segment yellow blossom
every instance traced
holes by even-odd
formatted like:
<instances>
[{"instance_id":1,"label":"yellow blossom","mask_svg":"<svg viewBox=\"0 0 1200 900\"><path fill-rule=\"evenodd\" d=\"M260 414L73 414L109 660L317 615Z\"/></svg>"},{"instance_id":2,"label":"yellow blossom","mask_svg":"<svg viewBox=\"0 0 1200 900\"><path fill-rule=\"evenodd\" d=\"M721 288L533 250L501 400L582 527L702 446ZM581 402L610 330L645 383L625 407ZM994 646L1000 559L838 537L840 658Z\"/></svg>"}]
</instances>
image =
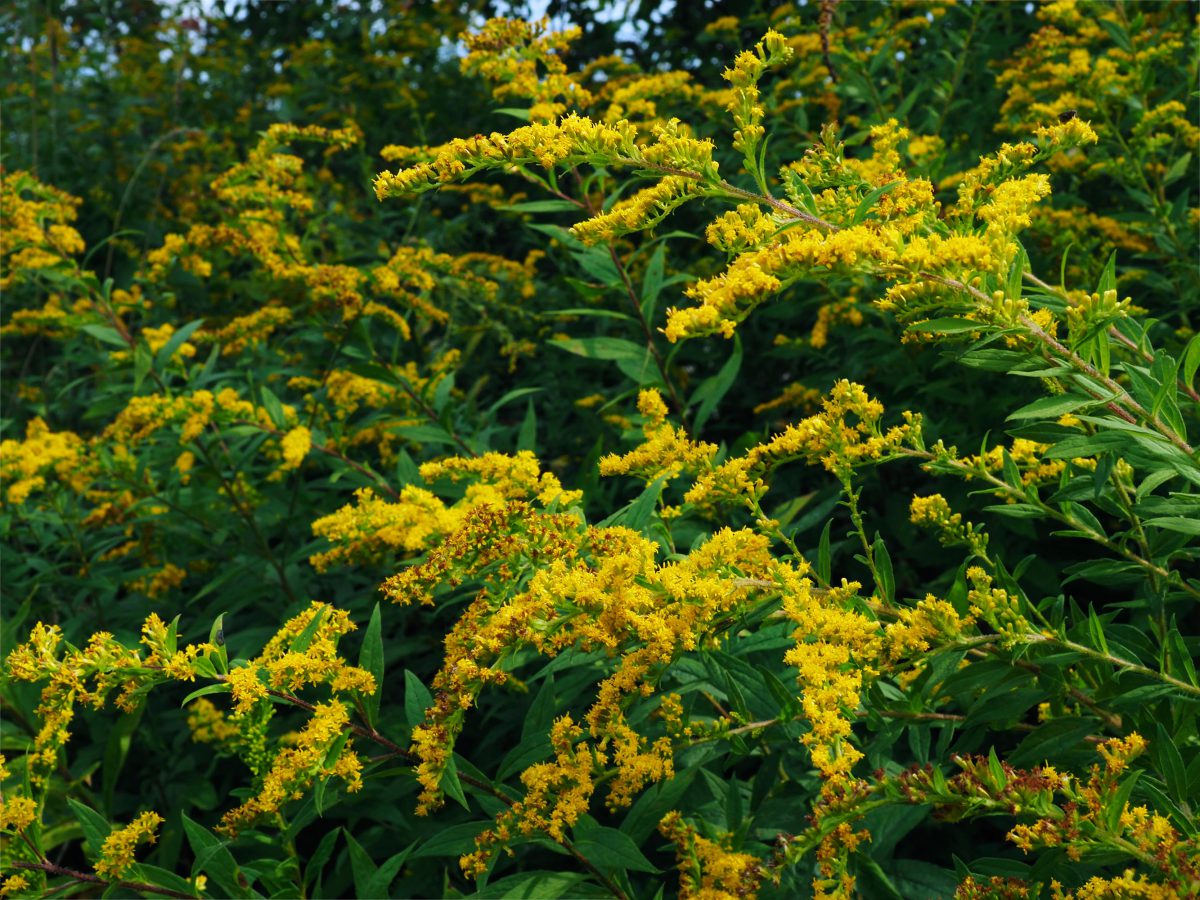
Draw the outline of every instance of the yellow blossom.
<instances>
[{"instance_id":1,"label":"yellow blossom","mask_svg":"<svg viewBox=\"0 0 1200 900\"><path fill-rule=\"evenodd\" d=\"M155 832L164 819L155 812L144 812L128 825L109 834L100 850L100 857L95 866L96 873L110 880L119 880L134 863L134 851L137 844L142 842L153 844L156 840Z\"/></svg>"}]
</instances>

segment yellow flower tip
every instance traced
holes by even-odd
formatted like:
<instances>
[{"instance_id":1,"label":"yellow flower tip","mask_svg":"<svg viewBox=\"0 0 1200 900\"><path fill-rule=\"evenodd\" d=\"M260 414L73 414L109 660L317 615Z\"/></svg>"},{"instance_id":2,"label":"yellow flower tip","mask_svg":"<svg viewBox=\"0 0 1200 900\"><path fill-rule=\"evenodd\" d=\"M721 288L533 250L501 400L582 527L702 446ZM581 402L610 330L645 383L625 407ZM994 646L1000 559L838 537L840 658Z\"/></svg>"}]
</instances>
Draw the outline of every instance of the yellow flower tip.
<instances>
[{"instance_id":1,"label":"yellow flower tip","mask_svg":"<svg viewBox=\"0 0 1200 900\"><path fill-rule=\"evenodd\" d=\"M153 844L156 840L156 831L165 819L158 814L152 811L143 813L131 823L123 828L113 831L104 841L95 869L98 874L110 880L119 880L134 863L134 851L137 844L142 842Z\"/></svg>"},{"instance_id":2,"label":"yellow flower tip","mask_svg":"<svg viewBox=\"0 0 1200 900\"><path fill-rule=\"evenodd\" d=\"M286 471L298 468L311 449L312 445L312 435L308 428L300 426L289 431L281 440L281 449L284 461L281 468Z\"/></svg>"}]
</instances>

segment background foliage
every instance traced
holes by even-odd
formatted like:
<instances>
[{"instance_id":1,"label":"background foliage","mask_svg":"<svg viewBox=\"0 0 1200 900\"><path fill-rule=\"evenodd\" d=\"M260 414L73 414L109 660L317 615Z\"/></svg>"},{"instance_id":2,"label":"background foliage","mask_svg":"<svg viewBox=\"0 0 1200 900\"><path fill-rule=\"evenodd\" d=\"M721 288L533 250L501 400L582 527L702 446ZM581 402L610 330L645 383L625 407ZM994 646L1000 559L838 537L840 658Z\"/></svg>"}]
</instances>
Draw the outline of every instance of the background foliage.
<instances>
[{"instance_id":1,"label":"background foliage","mask_svg":"<svg viewBox=\"0 0 1200 900\"><path fill-rule=\"evenodd\" d=\"M286 896L1185 896L1200 890L1197 856L1200 493L1195 20L1186 4L832 3L551 3L549 27L490 22L490 3L216 4L203 10L145 1L26 3L4 13L2 420L4 890L7 895ZM734 336L667 340L668 313L754 252L796 239L817 221L811 260L737 311ZM884 241L952 233L1000 260L975 264L949 251L902 272L881 263ZM719 175L667 218L639 193L709 153ZM574 112L611 127L626 122L641 158L567 141L554 123ZM999 209L1028 161L1054 191L1012 207L1013 223L948 213L967 190L975 209ZM377 174L455 163L422 192L371 188ZM446 142L544 124L541 142L513 133L506 156ZM833 233L870 237L851 256L825 256ZM747 481L723 483L737 459L756 460ZM744 58L771 28L783 43ZM941 212L919 211L925 183Z\"/></svg>"}]
</instances>

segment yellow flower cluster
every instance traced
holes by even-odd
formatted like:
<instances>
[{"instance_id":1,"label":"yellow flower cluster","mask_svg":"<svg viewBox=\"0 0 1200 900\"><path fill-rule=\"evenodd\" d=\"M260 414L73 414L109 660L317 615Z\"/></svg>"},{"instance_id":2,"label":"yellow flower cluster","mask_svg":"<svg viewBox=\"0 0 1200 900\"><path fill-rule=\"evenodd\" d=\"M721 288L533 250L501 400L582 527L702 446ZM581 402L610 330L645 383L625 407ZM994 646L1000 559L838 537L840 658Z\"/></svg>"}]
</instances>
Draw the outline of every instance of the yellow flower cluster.
<instances>
[{"instance_id":1,"label":"yellow flower cluster","mask_svg":"<svg viewBox=\"0 0 1200 900\"><path fill-rule=\"evenodd\" d=\"M84 242L76 229L69 224L75 220L80 199L42 183L29 172L0 170L0 219L5 225L0 231L0 290L7 291L19 282L32 277L40 270L61 269L74 270L77 265L69 258L84 251Z\"/></svg>"},{"instance_id":2,"label":"yellow flower cluster","mask_svg":"<svg viewBox=\"0 0 1200 900\"><path fill-rule=\"evenodd\" d=\"M843 380L836 384L824 400L822 411L788 427L769 441L758 445L701 475L685 496L686 501L703 508L726 503L756 502L767 492L765 477L778 466L794 460L802 460L811 465L821 464L841 480L847 479L854 468L884 460L920 438L920 418L905 411L905 424L882 430L881 421L884 411L882 404L867 395L862 386Z\"/></svg>"},{"instance_id":3,"label":"yellow flower cluster","mask_svg":"<svg viewBox=\"0 0 1200 900\"><path fill-rule=\"evenodd\" d=\"M574 517L535 512L515 502L506 508L480 507L423 562L388 580L384 592L401 601L429 600L434 584L466 582L483 570L500 572L502 577L489 579L446 638L444 663L432 683L435 702L413 734L412 750L421 760L417 775L423 789L417 810L425 814L440 804L442 776L469 709L485 686L508 681L507 659L527 648L552 658L571 646L583 651L602 650L619 659L614 672L602 681L586 717L588 737L553 765L530 772L530 794L516 819L502 818L478 849L491 852L517 824L554 823L560 802L577 814L591 797L591 784L576 766L611 766L607 804L613 808L625 806L648 784L670 777L674 770L672 735L653 738L636 730L626 718L625 709L634 698L651 696L656 674L679 653L703 645L718 623L793 569L772 559L767 538L750 531L723 530L679 561L657 565L657 544L624 527L584 527ZM465 862L475 871L487 857L476 853ZM527 581L505 575L534 568Z\"/></svg>"},{"instance_id":4,"label":"yellow flower cluster","mask_svg":"<svg viewBox=\"0 0 1200 900\"><path fill-rule=\"evenodd\" d=\"M0 831L20 832L26 829L38 818L38 804L31 798L23 795L19 790L6 790L0 796ZM3 768L3 757L0 755L0 769L3 769L1 780L6 780L9 774L6 768Z\"/></svg>"},{"instance_id":5,"label":"yellow flower cluster","mask_svg":"<svg viewBox=\"0 0 1200 900\"><path fill-rule=\"evenodd\" d=\"M36 416L27 424L24 440L7 439L0 442L0 480L5 486L4 498L7 503L19 505L23 503L35 492L45 487L51 473L78 493L86 488L91 476L86 465L87 449L82 438L71 432L52 432L42 418Z\"/></svg>"},{"instance_id":6,"label":"yellow flower cluster","mask_svg":"<svg viewBox=\"0 0 1200 900\"><path fill-rule=\"evenodd\" d=\"M456 139L437 149L430 159L394 173L380 173L375 180L376 195L380 199L428 190L445 183L463 179L481 170L514 165L535 164L547 169L581 163L591 159L633 158L638 152L635 146L636 129L627 123L601 124L572 114L555 123L535 124L519 128L506 135L498 133L466 139Z\"/></svg>"},{"instance_id":7,"label":"yellow flower cluster","mask_svg":"<svg viewBox=\"0 0 1200 900\"><path fill-rule=\"evenodd\" d=\"M936 531L940 542L944 545L964 544L970 547L972 553L981 557L986 557L987 536L980 527L965 521L960 513L953 512L944 497L940 493L923 497L915 494L910 505L910 520L913 524L929 528Z\"/></svg>"},{"instance_id":8,"label":"yellow flower cluster","mask_svg":"<svg viewBox=\"0 0 1200 900\"><path fill-rule=\"evenodd\" d=\"M591 100L591 94L569 75L561 56L582 33L577 26L558 32L549 31L549 19L532 22L519 19L498 17L489 20L476 32L466 32L461 37L469 51L460 64L464 72L478 74L494 84L492 93L499 101L514 97L533 101L529 114L532 122L550 121L563 113L568 105L587 105Z\"/></svg>"},{"instance_id":9,"label":"yellow flower cluster","mask_svg":"<svg viewBox=\"0 0 1200 900\"><path fill-rule=\"evenodd\" d=\"M694 84L690 73L679 71L668 71L647 74L633 73L627 78L616 77L605 82L595 91L597 104L602 101L608 104L601 117L606 122L615 122L623 119L653 125L662 123L660 116L660 106L674 101L682 103L701 99L707 95L704 89ZM615 70L617 62L624 62L611 59L599 62L605 66L606 76L610 65ZM597 64L592 62L585 71L597 69Z\"/></svg>"},{"instance_id":10,"label":"yellow flower cluster","mask_svg":"<svg viewBox=\"0 0 1200 900\"><path fill-rule=\"evenodd\" d=\"M1004 589L992 586L993 578L980 566L972 566L967 571L967 578L971 585L968 595L972 615L985 622L999 635L1002 642L1014 646L1025 635L1038 632L1023 615L1021 597L1012 595Z\"/></svg>"},{"instance_id":11,"label":"yellow flower cluster","mask_svg":"<svg viewBox=\"0 0 1200 900\"><path fill-rule=\"evenodd\" d=\"M513 456L493 452L472 458L455 457L423 464L419 470L422 478L431 483L444 478L453 482L471 478L462 498L449 506L429 490L406 484L394 503L380 498L368 487L355 491L355 502L313 522L313 533L330 541L335 547L311 556L309 561L319 572L350 561L379 559L388 552L401 551L409 555L429 548L460 527L472 511L486 505L503 505L512 500L537 499L544 507L556 502L566 508L580 501L580 491L566 491L553 473L542 472L538 461L531 451L522 451Z\"/></svg>"},{"instance_id":12,"label":"yellow flower cluster","mask_svg":"<svg viewBox=\"0 0 1200 900\"><path fill-rule=\"evenodd\" d=\"M961 638L965 630L973 624L973 617L961 618L951 603L928 594L915 607L898 609L896 620L884 627L884 638L888 659L893 662L905 657L923 653L933 647L951 643Z\"/></svg>"},{"instance_id":13,"label":"yellow flower cluster","mask_svg":"<svg viewBox=\"0 0 1200 900\"><path fill-rule=\"evenodd\" d=\"M257 702L267 697L268 689L293 692L309 685L326 684L335 694L349 692L372 695L377 687L371 674L358 667L348 665L337 651L338 639L357 628L346 612L314 600L307 609L288 621L266 645L260 655L241 667L232 670L227 677L236 710L245 713Z\"/></svg>"},{"instance_id":14,"label":"yellow flower cluster","mask_svg":"<svg viewBox=\"0 0 1200 900\"><path fill-rule=\"evenodd\" d=\"M130 589L144 593L152 599L158 599L180 586L186 578L187 574L186 570L171 563L167 563L155 571L127 583Z\"/></svg>"},{"instance_id":15,"label":"yellow flower cluster","mask_svg":"<svg viewBox=\"0 0 1200 900\"><path fill-rule=\"evenodd\" d=\"M822 393L817 389L808 387L798 382L794 382L786 387L778 396L755 406L753 411L757 415L776 410L798 408L806 411L810 411L818 406L822 399Z\"/></svg>"},{"instance_id":16,"label":"yellow flower cluster","mask_svg":"<svg viewBox=\"0 0 1200 900\"><path fill-rule=\"evenodd\" d=\"M823 304L818 308L817 317L809 336L809 346L819 349L827 345L830 330L834 325L847 324L858 328L864 324L864 316L857 304L857 297L852 295L830 303Z\"/></svg>"},{"instance_id":17,"label":"yellow flower cluster","mask_svg":"<svg viewBox=\"0 0 1200 900\"><path fill-rule=\"evenodd\" d=\"M31 885L28 879L22 874L15 874L6 877L0 885L0 896L9 897L30 890Z\"/></svg>"},{"instance_id":18,"label":"yellow flower cluster","mask_svg":"<svg viewBox=\"0 0 1200 900\"><path fill-rule=\"evenodd\" d=\"M644 419L642 428L645 440L640 446L622 456L611 454L602 458L599 463L600 475L607 476L625 474L634 475L648 483L665 476L668 481L687 469L693 471L707 465L719 449L711 443L690 441L684 429L674 427L667 419L668 409L659 392L653 388L639 392L638 408Z\"/></svg>"},{"instance_id":19,"label":"yellow flower cluster","mask_svg":"<svg viewBox=\"0 0 1200 900\"><path fill-rule=\"evenodd\" d=\"M309 561L320 572L353 561L367 561L380 558L390 551L413 553L423 550L455 528L461 520L462 513L447 506L431 492L409 484L403 488L396 503L379 498L370 488L359 488L354 495L354 502L312 523L313 535L324 538L334 545L332 549L312 555Z\"/></svg>"},{"instance_id":20,"label":"yellow flower cluster","mask_svg":"<svg viewBox=\"0 0 1200 900\"><path fill-rule=\"evenodd\" d=\"M174 265L178 264L182 269L199 278L206 278L212 275L212 264L202 256L192 251L192 245L203 232L195 231L189 233L189 237L173 233L164 236L162 245L148 252L144 258L148 267L145 272L146 281L155 282L163 280Z\"/></svg>"},{"instance_id":21,"label":"yellow flower cluster","mask_svg":"<svg viewBox=\"0 0 1200 900\"><path fill-rule=\"evenodd\" d=\"M735 210L723 213L706 227L706 239L713 246L728 253L735 254L758 248L771 239L780 230L780 224L772 216L765 214L757 204L745 203L738 205Z\"/></svg>"},{"instance_id":22,"label":"yellow flower cluster","mask_svg":"<svg viewBox=\"0 0 1200 900\"><path fill-rule=\"evenodd\" d=\"M712 900L755 896L765 873L763 864L754 855L732 851L728 845L730 835L725 835L719 840L712 840L700 836L695 827L684 821L679 812L670 812L659 822L658 831L675 845L680 877L679 897L683 900Z\"/></svg>"},{"instance_id":23,"label":"yellow flower cluster","mask_svg":"<svg viewBox=\"0 0 1200 900\"><path fill-rule=\"evenodd\" d=\"M533 452L525 450L513 455L491 452L474 457L450 457L421 464L419 471L421 476L428 484L443 478L455 483L469 477L475 482L467 487L464 499L468 506L526 499L534 497L545 507L557 501L562 507L568 507L582 500L582 491L565 491L557 477L553 473L541 471L541 466Z\"/></svg>"},{"instance_id":24,"label":"yellow flower cluster","mask_svg":"<svg viewBox=\"0 0 1200 900\"><path fill-rule=\"evenodd\" d=\"M610 209L572 227L571 233L586 245L608 242L631 232L651 228L663 220L675 209L689 200L704 193L703 186L692 178L680 176L666 176L651 187L641 190L618 202Z\"/></svg>"},{"instance_id":25,"label":"yellow flower cluster","mask_svg":"<svg viewBox=\"0 0 1200 900\"><path fill-rule=\"evenodd\" d=\"M560 843L567 841L567 832L588 810L594 787L595 769L604 762L604 755L593 750L585 743L575 746L584 731L567 715L556 721L551 728L550 741L555 753L554 762L534 764L521 773L521 779L527 795L499 815L494 825L479 835L476 850L459 860L465 874L472 878L487 871L494 848L508 845L517 837L535 837L544 833Z\"/></svg>"},{"instance_id":26,"label":"yellow flower cluster","mask_svg":"<svg viewBox=\"0 0 1200 900\"><path fill-rule=\"evenodd\" d=\"M241 733L238 725L229 722L224 712L206 698L202 697L191 703L188 707L187 723L194 742L201 743L210 743L220 745L237 739Z\"/></svg>"},{"instance_id":27,"label":"yellow flower cluster","mask_svg":"<svg viewBox=\"0 0 1200 900\"><path fill-rule=\"evenodd\" d=\"M76 704L86 703L97 709L102 708L113 689L121 688L115 704L126 713L133 710L138 695L144 688L164 680L194 680L197 659L215 649L210 644L191 644L181 649L177 647L171 630L153 613L143 627L142 643L151 651L144 660L136 649L127 648L106 632L94 633L82 649L71 648L59 658L62 633L58 626L36 623L27 642L10 652L5 662L5 676L14 680L32 682L46 681L36 713L42 722L25 760L33 782L39 785L58 764L58 750L70 740L69 726L74 717Z\"/></svg>"},{"instance_id":28,"label":"yellow flower cluster","mask_svg":"<svg viewBox=\"0 0 1200 900\"><path fill-rule=\"evenodd\" d=\"M1067 465L1067 461L1060 459L1044 459L1043 455L1050 445L1016 437L1008 448L998 445L980 454L962 457L960 462L969 468L989 472L1001 472L1004 468L1004 460L1006 452L1020 473L1022 485L1031 486L1055 482ZM1095 461L1089 458L1075 458L1070 462L1081 467L1094 467ZM998 490L1010 503L1014 499Z\"/></svg>"},{"instance_id":29,"label":"yellow flower cluster","mask_svg":"<svg viewBox=\"0 0 1200 900\"><path fill-rule=\"evenodd\" d=\"M1064 892L1061 885L1056 881L1051 884L1051 900L1176 900L1181 896L1174 887L1153 882L1146 874L1136 874L1132 869L1126 869L1121 875L1110 878L1095 876L1091 878L1077 890Z\"/></svg>"},{"instance_id":30,"label":"yellow flower cluster","mask_svg":"<svg viewBox=\"0 0 1200 900\"><path fill-rule=\"evenodd\" d=\"M276 124L263 133L246 158L213 181L211 187L223 215L217 224L196 223L183 234L167 234L161 247L146 256L148 267L141 277L150 282L162 281L176 262L200 278L210 278L214 272L213 261L229 255L243 255L255 260L257 270L278 284L273 289L289 284L301 287L305 298L318 306L333 306L347 318L360 314L363 304L361 289L368 275L352 266L320 263L312 260L296 226L297 220L315 209L311 179L306 179L302 158L281 151L289 142L308 141L326 145L326 154L346 148L362 140L356 127L340 129ZM250 321L251 326L262 327L266 322ZM216 270L222 273L230 267L223 265Z\"/></svg>"},{"instance_id":31,"label":"yellow flower cluster","mask_svg":"<svg viewBox=\"0 0 1200 900\"><path fill-rule=\"evenodd\" d=\"M246 315L232 318L219 328L205 329L197 333L194 338L197 342L221 344L223 355L234 355L263 344L275 330L291 321L293 316L292 311L284 306L267 305Z\"/></svg>"},{"instance_id":32,"label":"yellow flower cluster","mask_svg":"<svg viewBox=\"0 0 1200 900\"><path fill-rule=\"evenodd\" d=\"M307 427L298 426L288 431L280 441L283 463L281 471L297 470L312 448L312 433Z\"/></svg>"},{"instance_id":33,"label":"yellow flower cluster","mask_svg":"<svg viewBox=\"0 0 1200 900\"><path fill-rule=\"evenodd\" d=\"M164 821L163 817L153 811L141 813L135 820L125 827L115 830L106 837L100 850L100 857L94 866L97 874L110 880L119 880L133 865L136 845L143 842L153 844L156 840L156 830Z\"/></svg>"},{"instance_id":34,"label":"yellow flower cluster","mask_svg":"<svg viewBox=\"0 0 1200 900\"><path fill-rule=\"evenodd\" d=\"M204 389L188 394L181 394L173 397L161 394L140 395L132 397L127 405L105 429L102 438L118 441L134 443L142 441L161 429L176 425L180 426L179 441L184 444L197 439L212 421L248 420L260 422L264 427L271 427L271 420L266 411L255 407L253 403L241 399L233 388L223 388L216 394Z\"/></svg>"},{"instance_id":35,"label":"yellow flower cluster","mask_svg":"<svg viewBox=\"0 0 1200 900\"><path fill-rule=\"evenodd\" d=\"M793 57L793 49L788 45L784 36L770 29L753 49L740 52L735 59L733 67L724 71L723 76L731 85L733 95L728 108L734 121L733 147L744 155L749 172L757 171L756 149L765 132L761 123L764 113L760 100L758 82L767 69L787 63Z\"/></svg>"},{"instance_id":36,"label":"yellow flower cluster","mask_svg":"<svg viewBox=\"0 0 1200 900\"><path fill-rule=\"evenodd\" d=\"M797 626L792 635L797 644L784 655L785 663L796 667L804 713L812 728L801 738L812 754L812 762L824 779L822 791L827 796L838 796L850 787L853 767L863 754L850 744L852 711L857 708L861 691L877 674L877 665L883 646L877 622L852 608L861 584L845 581L839 586L826 591L815 590L810 579L797 579L783 598L783 611Z\"/></svg>"},{"instance_id":37,"label":"yellow flower cluster","mask_svg":"<svg viewBox=\"0 0 1200 900\"><path fill-rule=\"evenodd\" d=\"M1093 897L1172 897L1193 894L1200 885L1200 842L1194 837L1184 838L1166 817L1126 801L1121 779L1130 761L1145 751L1148 743L1137 732L1103 742L1097 747L1105 766L1093 765L1086 779L1061 776L1048 767L1020 777L1010 777L1004 791L1012 796L1023 789L1025 794L1003 798L1016 813L1036 813L1036 821L1016 824L1006 838L1025 852L1044 847L1062 847L1070 860L1078 862L1084 855L1114 848L1124 855L1133 855L1151 866L1157 881L1146 875L1135 877L1128 873L1113 879L1094 878L1075 894L1063 894L1059 888L1054 896ZM1047 802L1054 791L1063 795L1065 802L1055 807ZM1113 893L1116 888L1129 889L1129 893ZM1037 786L1036 793L1028 790L1028 786Z\"/></svg>"},{"instance_id":38,"label":"yellow flower cluster","mask_svg":"<svg viewBox=\"0 0 1200 900\"><path fill-rule=\"evenodd\" d=\"M665 334L670 341L717 332L731 338L737 324L744 320L757 306L782 289L786 283L813 269L821 268L836 271L872 271L880 266L896 262L899 257L891 242L880 235L875 227L863 225L834 231L798 227L783 232L769 245L742 253L719 276L698 281L688 287L686 294L699 305L669 309Z\"/></svg>"},{"instance_id":39,"label":"yellow flower cluster","mask_svg":"<svg viewBox=\"0 0 1200 900\"><path fill-rule=\"evenodd\" d=\"M301 799L315 780L336 777L341 779L350 793L362 788L362 761L352 748L352 743L344 738L350 719L346 708L338 699L315 705L312 716L296 738L296 746L280 751L265 776L257 794L239 806L225 813L217 830L231 837L253 824L261 817L278 811L289 801Z\"/></svg>"}]
</instances>

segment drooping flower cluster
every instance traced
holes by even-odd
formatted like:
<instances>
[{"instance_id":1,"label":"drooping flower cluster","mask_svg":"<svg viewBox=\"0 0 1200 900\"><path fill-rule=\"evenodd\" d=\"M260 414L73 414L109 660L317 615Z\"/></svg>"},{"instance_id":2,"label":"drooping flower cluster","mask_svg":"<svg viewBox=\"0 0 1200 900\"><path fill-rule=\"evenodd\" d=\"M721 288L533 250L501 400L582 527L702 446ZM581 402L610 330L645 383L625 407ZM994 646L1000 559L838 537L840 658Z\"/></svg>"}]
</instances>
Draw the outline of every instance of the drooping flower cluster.
<instances>
[{"instance_id":1,"label":"drooping flower cluster","mask_svg":"<svg viewBox=\"0 0 1200 900\"><path fill-rule=\"evenodd\" d=\"M811 465L819 464L842 480L847 479L854 468L882 461L920 438L920 418L905 411L905 424L883 430L882 426L883 406L868 395L862 386L841 380L824 399L822 411L788 427L769 441L752 447L743 455L733 458L702 474L684 497L687 502L703 507L732 503L756 503L767 491L765 477L777 467L793 460L801 460Z\"/></svg>"}]
</instances>

